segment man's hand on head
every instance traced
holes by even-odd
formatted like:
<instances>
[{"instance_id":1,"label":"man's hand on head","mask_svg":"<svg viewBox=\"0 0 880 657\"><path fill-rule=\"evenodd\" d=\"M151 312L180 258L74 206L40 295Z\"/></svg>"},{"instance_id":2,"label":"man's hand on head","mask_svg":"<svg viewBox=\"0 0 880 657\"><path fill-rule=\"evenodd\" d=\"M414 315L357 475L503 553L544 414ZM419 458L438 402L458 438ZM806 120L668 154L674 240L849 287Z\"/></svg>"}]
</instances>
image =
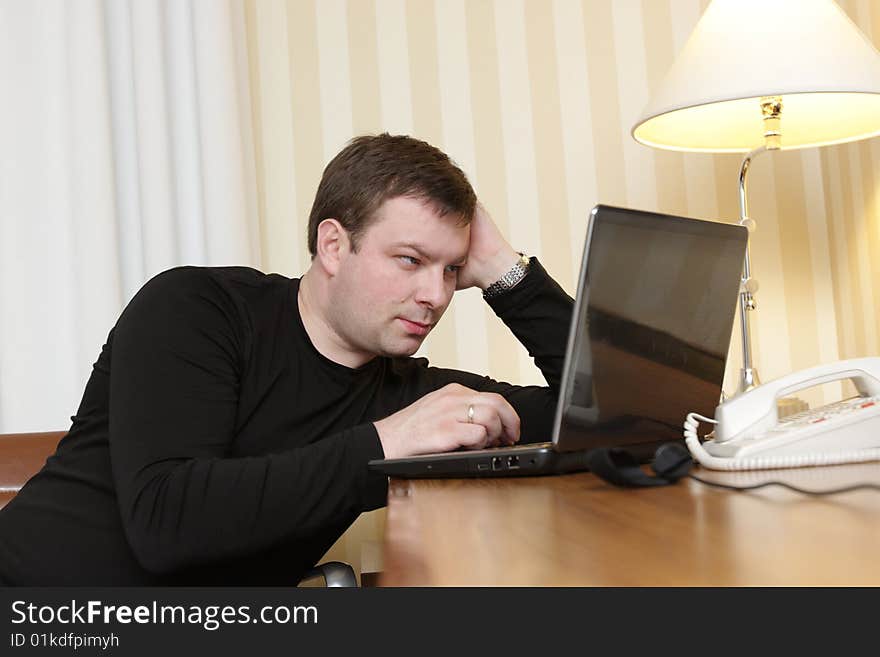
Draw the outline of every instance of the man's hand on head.
<instances>
[{"instance_id":1,"label":"man's hand on head","mask_svg":"<svg viewBox=\"0 0 880 657\"><path fill-rule=\"evenodd\" d=\"M511 445L518 441L520 436L520 418L508 401L498 394L481 392L453 383L432 392L394 414L374 423L386 458L398 458L420 454L449 452L459 448L476 449L501 445Z\"/></svg>"},{"instance_id":2,"label":"man's hand on head","mask_svg":"<svg viewBox=\"0 0 880 657\"><path fill-rule=\"evenodd\" d=\"M461 290L476 286L484 290L498 280L515 265L519 256L501 234L491 217L479 201L470 226L470 243L466 265L458 272L457 289Z\"/></svg>"}]
</instances>

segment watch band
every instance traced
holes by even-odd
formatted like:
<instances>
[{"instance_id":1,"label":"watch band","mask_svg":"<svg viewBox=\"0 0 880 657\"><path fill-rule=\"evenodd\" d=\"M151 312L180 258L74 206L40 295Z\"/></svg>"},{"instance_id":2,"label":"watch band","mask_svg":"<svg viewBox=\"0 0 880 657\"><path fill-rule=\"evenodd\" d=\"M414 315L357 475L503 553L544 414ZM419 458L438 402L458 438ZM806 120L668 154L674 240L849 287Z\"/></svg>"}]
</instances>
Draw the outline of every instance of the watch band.
<instances>
[{"instance_id":1,"label":"watch band","mask_svg":"<svg viewBox=\"0 0 880 657\"><path fill-rule=\"evenodd\" d=\"M486 299L495 297L515 287L525 276L529 270L530 258L519 252L519 258L512 268L505 273L500 279L485 289L482 296Z\"/></svg>"}]
</instances>

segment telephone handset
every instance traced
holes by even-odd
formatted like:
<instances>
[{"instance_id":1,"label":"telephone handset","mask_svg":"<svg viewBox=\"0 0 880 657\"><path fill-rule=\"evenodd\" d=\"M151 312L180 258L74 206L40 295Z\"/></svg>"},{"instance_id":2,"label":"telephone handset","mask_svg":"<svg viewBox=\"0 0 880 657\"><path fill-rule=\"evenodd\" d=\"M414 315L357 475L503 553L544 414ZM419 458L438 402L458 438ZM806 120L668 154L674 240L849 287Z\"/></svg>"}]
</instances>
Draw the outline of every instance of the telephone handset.
<instances>
[{"instance_id":1,"label":"telephone handset","mask_svg":"<svg viewBox=\"0 0 880 657\"><path fill-rule=\"evenodd\" d=\"M685 439L692 456L705 467L723 470L745 470L783 468L880 460L880 357L847 360L811 368L779 378L724 402L717 407L714 420L690 413L685 423ZM799 391L826 383L847 379L852 380L858 392L856 397L795 414L779 420L776 401ZM697 435L699 420L716 424L713 438L701 444Z\"/></svg>"}]
</instances>

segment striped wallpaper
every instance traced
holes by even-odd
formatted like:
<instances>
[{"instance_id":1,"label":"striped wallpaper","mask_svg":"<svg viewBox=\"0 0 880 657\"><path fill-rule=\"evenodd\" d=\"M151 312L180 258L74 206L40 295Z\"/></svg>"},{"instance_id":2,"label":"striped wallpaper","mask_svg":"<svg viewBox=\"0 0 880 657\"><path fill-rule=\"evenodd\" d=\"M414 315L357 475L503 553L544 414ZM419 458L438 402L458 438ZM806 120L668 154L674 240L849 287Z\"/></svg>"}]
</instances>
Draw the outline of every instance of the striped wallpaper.
<instances>
[{"instance_id":1,"label":"striped wallpaper","mask_svg":"<svg viewBox=\"0 0 880 657\"><path fill-rule=\"evenodd\" d=\"M412 134L444 149L464 168L484 204L516 248L537 256L568 292L574 291L588 212L596 202L737 222L739 155L664 153L635 143L629 129L709 2L702 0L244 0L263 261L263 269L298 276L308 265L305 235L308 212L324 165L353 135L383 131ZM880 139L849 145L763 155L754 161L750 175L750 207L759 227L752 240L752 269L761 286L752 320L755 362L763 381L822 362L880 353L877 318L880 310ZM543 382L527 355L485 307L476 291L460 293L422 352L435 364L468 369L520 384ZM880 1L842 0L840 5L875 44L880 43ZM734 389L740 363L739 336L736 326L725 388ZM813 403L840 390L805 395Z\"/></svg>"}]
</instances>

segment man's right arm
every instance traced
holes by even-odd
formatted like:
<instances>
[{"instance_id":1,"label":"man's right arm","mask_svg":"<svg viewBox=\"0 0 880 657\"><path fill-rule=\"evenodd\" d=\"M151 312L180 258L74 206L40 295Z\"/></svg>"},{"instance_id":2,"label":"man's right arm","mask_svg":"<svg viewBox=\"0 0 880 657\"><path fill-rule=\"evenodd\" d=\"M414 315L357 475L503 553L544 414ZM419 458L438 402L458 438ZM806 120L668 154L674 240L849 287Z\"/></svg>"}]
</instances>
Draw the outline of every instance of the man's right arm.
<instances>
[{"instance_id":1,"label":"man's right arm","mask_svg":"<svg viewBox=\"0 0 880 657\"><path fill-rule=\"evenodd\" d=\"M375 427L368 422L309 445L270 455L231 457L240 383L250 340L243 326L241 307L204 272L178 269L161 274L145 285L122 314L113 333L110 393L110 445L113 476L126 537L142 565L153 572L171 572L185 567L252 554L286 540L307 537L360 512L384 505L387 492L387 480L365 468L370 459L383 457Z\"/></svg>"},{"instance_id":2,"label":"man's right arm","mask_svg":"<svg viewBox=\"0 0 880 657\"><path fill-rule=\"evenodd\" d=\"M478 391L456 383L452 383L427 394L403 409L374 423L387 459L398 458L418 454L448 452L459 448L477 449L504 444L509 446L520 439L520 418L510 403L499 394Z\"/></svg>"}]
</instances>

